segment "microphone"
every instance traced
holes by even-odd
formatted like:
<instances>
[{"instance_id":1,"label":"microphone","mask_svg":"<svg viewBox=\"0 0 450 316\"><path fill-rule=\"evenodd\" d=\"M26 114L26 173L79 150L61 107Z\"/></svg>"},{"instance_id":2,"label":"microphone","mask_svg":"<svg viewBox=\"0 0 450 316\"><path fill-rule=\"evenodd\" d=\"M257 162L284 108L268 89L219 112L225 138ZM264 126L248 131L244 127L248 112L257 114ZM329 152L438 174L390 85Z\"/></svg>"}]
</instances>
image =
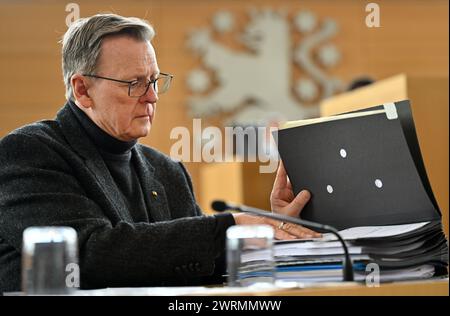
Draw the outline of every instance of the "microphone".
<instances>
[{"instance_id":1,"label":"microphone","mask_svg":"<svg viewBox=\"0 0 450 316\"><path fill-rule=\"evenodd\" d=\"M251 207L244 205L239 205L223 202L225 201L215 200L211 205L212 209L219 212L223 212L227 210L232 210L241 212L269 218L277 220L307 227L307 228L325 231L329 232L336 236L341 243L344 251L343 272L343 281L354 281L354 277L352 261L351 261L347 246L344 240L337 229L331 226L327 225L320 224L315 222L304 220L285 215L274 213L269 212L259 209Z\"/></svg>"}]
</instances>

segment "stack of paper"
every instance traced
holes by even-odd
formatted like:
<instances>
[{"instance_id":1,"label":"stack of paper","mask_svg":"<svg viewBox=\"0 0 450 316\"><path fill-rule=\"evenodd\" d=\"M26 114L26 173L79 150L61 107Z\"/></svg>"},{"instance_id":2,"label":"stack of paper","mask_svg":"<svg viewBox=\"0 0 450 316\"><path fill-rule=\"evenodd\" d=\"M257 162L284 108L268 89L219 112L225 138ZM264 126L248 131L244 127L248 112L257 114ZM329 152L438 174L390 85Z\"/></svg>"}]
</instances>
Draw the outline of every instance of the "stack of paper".
<instances>
[{"instance_id":1,"label":"stack of paper","mask_svg":"<svg viewBox=\"0 0 450 316\"><path fill-rule=\"evenodd\" d=\"M448 246L445 236L442 231L440 221L400 225L356 227L339 231L347 244L353 264L356 281L363 281L367 278L372 278L381 282L429 278L435 276L447 274L448 258ZM334 235L324 234L322 238L311 240L277 241L274 247L274 254L277 264L277 278L281 280L303 282L326 282L342 280L342 263L344 251L341 244ZM254 268L262 258L259 250L244 254L242 259L248 269L247 278L253 278L260 277Z\"/></svg>"}]
</instances>

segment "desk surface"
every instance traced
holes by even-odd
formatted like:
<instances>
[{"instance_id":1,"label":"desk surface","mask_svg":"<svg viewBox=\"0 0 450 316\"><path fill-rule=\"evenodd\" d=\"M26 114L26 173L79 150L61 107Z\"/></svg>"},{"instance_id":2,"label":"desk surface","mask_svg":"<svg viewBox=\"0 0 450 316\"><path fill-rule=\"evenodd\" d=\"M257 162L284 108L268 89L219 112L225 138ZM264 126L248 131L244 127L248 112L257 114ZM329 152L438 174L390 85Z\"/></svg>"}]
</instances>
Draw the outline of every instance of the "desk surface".
<instances>
[{"instance_id":1,"label":"desk surface","mask_svg":"<svg viewBox=\"0 0 450 316\"><path fill-rule=\"evenodd\" d=\"M338 283L306 285L294 288L275 288L265 289L214 287L166 287L144 288L111 288L98 290L80 291L76 295L91 295L95 296L99 295L144 296L312 296L393 296L397 295L406 296L412 295L421 296L449 296L449 284L448 279L420 281L402 282L382 284L378 287L368 287L364 284L360 283Z\"/></svg>"},{"instance_id":2,"label":"desk surface","mask_svg":"<svg viewBox=\"0 0 450 316\"><path fill-rule=\"evenodd\" d=\"M346 284L300 289L291 289L279 291L276 293L267 293L267 295L298 296L310 296L312 295L321 296L325 295L330 296L406 296L414 295L419 296L449 296L449 283L447 278L446 280L432 281L410 282L393 283L387 284L382 284L378 287L368 287L363 284Z\"/></svg>"}]
</instances>

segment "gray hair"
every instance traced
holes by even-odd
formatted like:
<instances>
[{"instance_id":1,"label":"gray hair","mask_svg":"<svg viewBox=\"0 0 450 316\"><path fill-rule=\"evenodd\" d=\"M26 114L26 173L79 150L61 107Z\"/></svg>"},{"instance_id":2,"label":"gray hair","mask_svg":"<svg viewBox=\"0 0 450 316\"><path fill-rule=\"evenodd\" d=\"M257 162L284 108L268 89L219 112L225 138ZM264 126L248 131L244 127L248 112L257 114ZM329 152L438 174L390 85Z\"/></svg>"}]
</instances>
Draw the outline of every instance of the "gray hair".
<instances>
[{"instance_id":1,"label":"gray hair","mask_svg":"<svg viewBox=\"0 0 450 316\"><path fill-rule=\"evenodd\" d=\"M155 33L153 28L147 21L133 17L124 17L114 14L98 14L91 17L79 19L72 23L62 39L62 66L64 82L66 89L66 98L73 101L74 99L71 83L71 78L76 72L89 73L95 73L96 68L100 52L102 41L105 37L113 35L125 34L130 36L139 40L152 40Z\"/></svg>"}]
</instances>

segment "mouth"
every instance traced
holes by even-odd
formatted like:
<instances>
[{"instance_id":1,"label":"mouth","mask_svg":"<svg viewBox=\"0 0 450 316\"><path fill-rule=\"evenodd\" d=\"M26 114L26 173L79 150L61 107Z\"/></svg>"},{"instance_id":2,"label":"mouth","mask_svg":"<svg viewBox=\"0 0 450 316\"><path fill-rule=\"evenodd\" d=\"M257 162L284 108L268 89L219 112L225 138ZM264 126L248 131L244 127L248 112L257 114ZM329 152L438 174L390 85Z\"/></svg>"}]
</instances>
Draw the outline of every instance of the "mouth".
<instances>
[{"instance_id":1,"label":"mouth","mask_svg":"<svg viewBox=\"0 0 450 316\"><path fill-rule=\"evenodd\" d=\"M141 119L145 119L150 121L151 124L153 119L154 113L154 109L151 105L149 109L148 107L146 110L147 113L140 115L138 115L134 118Z\"/></svg>"},{"instance_id":2,"label":"mouth","mask_svg":"<svg viewBox=\"0 0 450 316\"><path fill-rule=\"evenodd\" d=\"M138 116L135 118L142 120L148 120L151 124L152 122L152 116L147 114L139 116Z\"/></svg>"}]
</instances>

